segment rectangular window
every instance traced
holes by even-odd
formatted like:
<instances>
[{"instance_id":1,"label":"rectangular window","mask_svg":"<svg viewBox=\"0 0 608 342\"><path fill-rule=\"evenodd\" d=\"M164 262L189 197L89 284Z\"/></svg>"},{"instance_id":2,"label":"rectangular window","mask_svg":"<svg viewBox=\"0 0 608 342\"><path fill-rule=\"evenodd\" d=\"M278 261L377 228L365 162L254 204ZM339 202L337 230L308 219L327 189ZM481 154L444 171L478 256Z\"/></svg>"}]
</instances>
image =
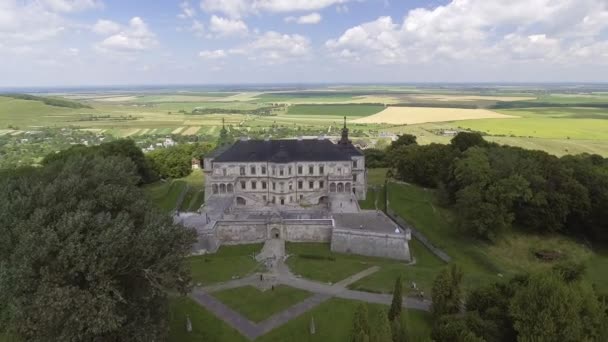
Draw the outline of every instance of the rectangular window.
<instances>
[{"instance_id":1,"label":"rectangular window","mask_svg":"<svg viewBox=\"0 0 608 342\"><path fill-rule=\"evenodd\" d=\"M284 174L284 168L280 168L280 176L283 176Z\"/></svg>"},{"instance_id":2,"label":"rectangular window","mask_svg":"<svg viewBox=\"0 0 608 342\"><path fill-rule=\"evenodd\" d=\"M240 168L240 175L243 176L245 175L245 168L246 167L242 166Z\"/></svg>"},{"instance_id":3,"label":"rectangular window","mask_svg":"<svg viewBox=\"0 0 608 342\"><path fill-rule=\"evenodd\" d=\"M251 166L250 169L251 174L254 175L256 174L256 170L255 166Z\"/></svg>"},{"instance_id":4,"label":"rectangular window","mask_svg":"<svg viewBox=\"0 0 608 342\"><path fill-rule=\"evenodd\" d=\"M354 160L353 163L353 168L357 168L357 160Z\"/></svg>"},{"instance_id":5,"label":"rectangular window","mask_svg":"<svg viewBox=\"0 0 608 342\"><path fill-rule=\"evenodd\" d=\"M319 167L319 172L322 176L324 173L324 167L325 166L321 165Z\"/></svg>"},{"instance_id":6,"label":"rectangular window","mask_svg":"<svg viewBox=\"0 0 608 342\"><path fill-rule=\"evenodd\" d=\"M337 173L340 174L342 173L342 168L337 168Z\"/></svg>"},{"instance_id":7,"label":"rectangular window","mask_svg":"<svg viewBox=\"0 0 608 342\"><path fill-rule=\"evenodd\" d=\"M241 185L241 189L244 189L242 190L246 189L246 183L245 181L241 181L240 183Z\"/></svg>"},{"instance_id":8,"label":"rectangular window","mask_svg":"<svg viewBox=\"0 0 608 342\"><path fill-rule=\"evenodd\" d=\"M254 189L254 191L257 187L257 183L256 181L252 181L251 184L252 189Z\"/></svg>"},{"instance_id":9,"label":"rectangular window","mask_svg":"<svg viewBox=\"0 0 608 342\"><path fill-rule=\"evenodd\" d=\"M301 165L299 166L298 167L298 174L301 175L303 171L302 172L303 169Z\"/></svg>"},{"instance_id":10,"label":"rectangular window","mask_svg":"<svg viewBox=\"0 0 608 342\"><path fill-rule=\"evenodd\" d=\"M357 174L353 174L353 181L356 182L357 180Z\"/></svg>"},{"instance_id":11,"label":"rectangular window","mask_svg":"<svg viewBox=\"0 0 608 342\"><path fill-rule=\"evenodd\" d=\"M319 184L319 188L323 189L324 187L324 181L320 181Z\"/></svg>"},{"instance_id":12,"label":"rectangular window","mask_svg":"<svg viewBox=\"0 0 608 342\"><path fill-rule=\"evenodd\" d=\"M309 183L309 189L314 189L314 183L315 182L311 181Z\"/></svg>"},{"instance_id":13,"label":"rectangular window","mask_svg":"<svg viewBox=\"0 0 608 342\"><path fill-rule=\"evenodd\" d=\"M298 189L302 189L303 187L303 182L302 181L298 181Z\"/></svg>"},{"instance_id":14,"label":"rectangular window","mask_svg":"<svg viewBox=\"0 0 608 342\"><path fill-rule=\"evenodd\" d=\"M272 175L275 175L276 173L276 169L274 166L272 169Z\"/></svg>"},{"instance_id":15,"label":"rectangular window","mask_svg":"<svg viewBox=\"0 0 608 342\"><path fill-rule=\"evenodd\" d=\"M265 195L262 196L264 202L268 201L267 200L267 196Z\"/></svg>"},{"instance_id":16,"label":"rectangular window","mask_svg":"<svg viewBox=\"0 0 608 342\"><path fill-rule=\"evenodd\" d=\"M262 189L266 189L267 188L267 184L264 180L262 183L261 181L262 187Z\"/></svg>"},{"instance_id":17,"label":"rectangular window","mask_svg":"<svg viewBox=\"0 0 608 342\"><path fill-rule=\"evenodd\" d=\"M274 181L272 184L272 190L276 190L276 184Z\"/></svg>"},{"instance_id":18,"label":"rectangular window","mask_svg":"<svg viewBox=\"0 0 608 342\"><path fill-rule=\"evenodd\" d=\"M309 173L311 176L314 172L314 166L310 165L309 166Z\"/></svg>"},{"instance_id":19,"label":"rectangular window","mask_svg":"<svg viewBox=\"0 0 608 342\"><path fill-rule=\"evenodd\" d=\"M267 167L263 166L261 168L261 172L264 176L266 173L266 168Z\"/></svg>"},{"instance_id":20,"label":"rectangular window","mask_svg":"<svg viewBox=\"0 0 608 342\"><path fill-rule=\"evenodd\" d=\"M292 173L292 168L290 165L288 168L288 174L291 175Z\"/></svg>"},{"instance_id":21,"label":"rectangular window","mask_svg":"<svg viewBox=\"0 0 608 342\"><path fill-rule=\"evenodd\" d=\"M303 200L303 195L300 195L300 200Z\"/></svg>"}]
</instances>

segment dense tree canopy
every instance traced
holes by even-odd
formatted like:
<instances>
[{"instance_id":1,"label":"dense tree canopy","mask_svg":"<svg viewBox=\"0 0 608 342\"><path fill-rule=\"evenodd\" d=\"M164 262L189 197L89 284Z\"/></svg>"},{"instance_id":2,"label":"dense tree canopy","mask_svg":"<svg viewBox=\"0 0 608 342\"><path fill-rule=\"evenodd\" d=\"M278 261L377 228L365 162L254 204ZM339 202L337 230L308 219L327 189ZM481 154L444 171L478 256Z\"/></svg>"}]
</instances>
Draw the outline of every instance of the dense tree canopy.
<instances>
[{"instance_id":1,"label":"dense tree canopy","mask_svg":"<svg viewBox=\"0 0 608 342\"><path fill-rule=\"evenodd\" d=\"M147 155L150 160L156 172L163 178L179 178L184 177L191 173L192 169L192 158L202 158L202 156L212 150L214 146L209 143L198 143L196 144L182 144L168 148L160 149L151 152Z\"/></svg>"},{"instance_id":2,"label":"dense tree canopy","mask_svg":"<svg viewBox=\"0 0 608 342\"><path fill-rule=\"evenodd\" d=\"M608 315L605 303L599 299L594 290L582 281L564 278L562 273L557 271L517 276L508 281L479 286L470 292L467 299L465 311L459 313L449 312L435 317L435 322L432 335L437 342L467 341L507 342L514 341L595 341L599 342L608 340Z\"/></svg>"},{"instance_id":3,"label":"dense tree canopy","mask_svg":"<svg viewBox=\"0 0 608 342\"><path fill-rule=\"evenodd\" d=\"M82 145L77 145L65 150L47 155L42 161L42 165L46 165L61 160L65 161L70 158L76 156L88 156L92 155L101 156L121 156L130 159L135 165L139 178L139 182L146 184L157 180L158 176L152 167L149 161L143 153L141 149L137 147L134 141L129 139L122 139L89 147Z\"/></svg>"},{"instance_id":4,"label":"dense tree canopy","mask_svg":"<svg viewBox=\"0 0 608 342\"><path fill-rule=\"evenodd\" d=\"M122 156L108 156L102 148L99 153L76 153L81 148L47 159L43 168L6 172L0 180L0 299L0 326L27 341L156 341L164 339L167 332L167 289L186 291L190 280L184 260L195 238L195 232L173 224L170 218L156 210L137 185L142 178L136 162Z\"/></svg>"},{"instance_id":5,"label":"dense tree canopy","mask_svg":"<svg viewBox=\"0 0 608 342\"><path fill-rule=\"evenodd\" d=\"M389 164L396 179L438 189L440 198L448 205L455 208L458 227L475 236L494 241L503 232L515 226L537 232L565 232L579 235L583 234L598 241L608 242L608 159L595 155L566 156L561 158L543 152L487 143L480 134L460 132L449 145L432 144L423 146L416 145L414 139L404 138L393 143L382 156L382 151L369 153L376 165Z\"/></svg>"}]
</instances>

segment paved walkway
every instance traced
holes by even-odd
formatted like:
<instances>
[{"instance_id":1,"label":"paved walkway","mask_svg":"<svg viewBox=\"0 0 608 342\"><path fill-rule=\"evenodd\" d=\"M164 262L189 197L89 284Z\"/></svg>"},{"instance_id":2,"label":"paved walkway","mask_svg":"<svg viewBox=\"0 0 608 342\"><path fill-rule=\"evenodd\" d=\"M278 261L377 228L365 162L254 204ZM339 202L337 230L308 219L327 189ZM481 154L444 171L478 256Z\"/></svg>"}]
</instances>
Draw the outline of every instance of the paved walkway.
<instances>
[{"instance_id":1,"label":"paved walkway","mask_svg":"<svg viewBox=\"0 0 608 342\"><path fill-rule=\"evenodd\" d=\"M372 293L346 289L349 285L379 270L379 266L374 266L347 278L333 285L326 284L294 276L284 262L283 258L279 258L269 274L263 274L263 280L259 280L261 275L257 274L223 283L194 289L191 296L196 301L249 339L253 340L286 323L333 297L355 300L371 303L390 304L392 300L392 295ZM210 293L232 288L247 286L253 286L265 290L277 284L281 284L315 293L311 297L280 312L257 324L249 320L237 312L231 309L209 294ZM430 311L430 302L413 298L404 298L403 306L417 310Z\"/></svg>"}]
</instances>

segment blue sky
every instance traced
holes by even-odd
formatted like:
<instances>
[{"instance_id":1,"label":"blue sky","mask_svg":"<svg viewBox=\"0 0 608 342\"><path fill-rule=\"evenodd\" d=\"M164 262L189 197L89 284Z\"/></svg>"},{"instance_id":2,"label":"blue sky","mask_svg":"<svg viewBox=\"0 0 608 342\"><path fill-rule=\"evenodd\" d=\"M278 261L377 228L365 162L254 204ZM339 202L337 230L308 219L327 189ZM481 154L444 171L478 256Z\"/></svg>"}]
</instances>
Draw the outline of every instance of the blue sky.
<instances>
[{"instance_id":1,"label":"blue sky","mask_svg":"<svg viewBox=\"0 0 608 342\"><path fill-rule=\"evenodd\" d=\"M0 86L45 86L153 84L290 83L350 82L603 82L608 81L608 0L458 0L429 1L413 0L201 0L181 1L159 0L0 0Z\"/></svg>"}]
</instances>

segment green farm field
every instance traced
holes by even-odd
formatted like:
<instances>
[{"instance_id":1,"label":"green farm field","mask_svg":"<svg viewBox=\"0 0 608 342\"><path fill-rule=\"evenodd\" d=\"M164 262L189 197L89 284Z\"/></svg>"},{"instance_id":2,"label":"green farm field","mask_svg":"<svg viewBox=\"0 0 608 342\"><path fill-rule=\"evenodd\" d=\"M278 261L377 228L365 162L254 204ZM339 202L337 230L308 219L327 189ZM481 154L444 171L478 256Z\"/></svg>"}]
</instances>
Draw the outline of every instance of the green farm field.
<instances>
[{"instance_id":1,"label":"green farm field","mask_svg":"<svg viewBox=\"0 0 608 342\"><path fill-rule=\"evenodd\" d=\"M0 96L0 134L8 136L43 127L78 127L117 137L137 138L152 135L172 135L216 137L223 118L229 129L238 129L238 135L251 134L258 137L270 134L269 127L281 127L288 137L301 136L300 130L308 131L308 135L324 134L338 137L342 124L343 116L347 116L349 128L360 133L351 139L362 138L375 143L379 132L407 133L416 135L420 144L449 143L451 137L439 134L443 130L470 130L482 132L487 140L530 149L540 149L559 156L566 154L593 153L608 156L608 95L604 93L557 93L515 87L511 89L501 88L483 90L424 88L413 86L371 86L337 86L313 88L305 91L247 91L243 92L225 91L183 91L156 93L103 93L63 94L64 98L76 100L93 108L69 108L49 106L39 101L21 100ZM514 117L507 119L480 119L399 125L351 122L383 111L385 104L439 105L440 107L466 105L478 106ZM226 113L231 110L247 111L269 106L278 103L288 104L267 116ZM544 107L508 109L490 109L500 103L516 106L540 104ZM189 113L196 109L211 110L212 114L193 115ZM546 107L553 104L557 107Z\"/></svg>"}]
</instances>

